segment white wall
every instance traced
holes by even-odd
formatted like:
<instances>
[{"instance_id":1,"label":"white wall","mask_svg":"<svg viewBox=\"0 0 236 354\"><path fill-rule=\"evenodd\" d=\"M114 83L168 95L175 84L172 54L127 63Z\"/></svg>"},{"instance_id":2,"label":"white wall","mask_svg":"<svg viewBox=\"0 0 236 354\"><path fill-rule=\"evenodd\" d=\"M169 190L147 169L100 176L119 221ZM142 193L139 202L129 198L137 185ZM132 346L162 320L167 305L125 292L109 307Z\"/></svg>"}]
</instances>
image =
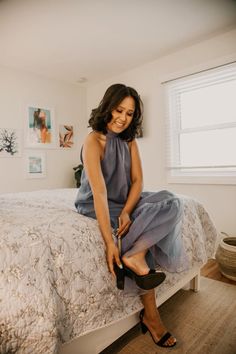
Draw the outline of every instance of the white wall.
<instances>
[{"instance_id":1,"label":"white wall","mask_svg":"<svg viewBox=\"0 0 236 354\"><path fill-rule=\"evenodd\" d=\"M22 144L22 157L6 158L0 158L0 192L9 192L26 191L39 189L58 188L65 188L75 186L74 176L72 168L79 163L79 153L81 142L86 131L84 122L85 118L86 93L85 89L77 86L47 79L27 73L0 67L0 128L13 128L20 129L23 135ZM60 124L68 124L74 126L75 136L74 135L75 144L74 148L69 151L65 149L37 149L46 153L46 177L38 179L29 179L25 178L25 165L24 154L29 150L25 148L24 139L24 126L27 119L27 108L28 104L38 107L53 108L55 113L55 124L56 128Z\"/></svg>"},{"instance_id":2,"label":"white wall","mask_svg":"<svg viewBox=\"0 0 236 354\"><path fill-rule=\"evenodd\" d=\"M143 164L145 189L154 190L165 188L176 192L194 197L204 204L219 231L223 231L236 236L236 186L226 185L205 185L167 184L165 164L165 111L162 81L207 68L236 59L236 31L235 29L181 50L138 68L87 88L87 105L89 114L92 108L96 107L107 87L114 83L124 83L137 89L143 99L145 112L144 117L144 138L138 140Z\"/></svg>"}]
</instances>

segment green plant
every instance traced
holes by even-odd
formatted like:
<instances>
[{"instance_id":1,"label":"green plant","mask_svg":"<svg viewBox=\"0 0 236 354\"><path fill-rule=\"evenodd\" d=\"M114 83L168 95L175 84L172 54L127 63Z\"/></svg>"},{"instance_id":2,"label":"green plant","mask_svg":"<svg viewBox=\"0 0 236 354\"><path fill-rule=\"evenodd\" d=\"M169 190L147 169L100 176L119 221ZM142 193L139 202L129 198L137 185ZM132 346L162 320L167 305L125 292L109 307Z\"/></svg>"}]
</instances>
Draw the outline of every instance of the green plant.
<instances>
[{"instance_id":1,"label":"green plant","mask_svg":"<svg viewBox=\"0 0 236 354\"><path fill-rule=\"evenodd\" d=\"M74 174L76 182L77 189L78 188L79 188L81 184L81 173L82 175L83 166L84 165L80 164L72 169L75 171Z\"/></svg>"}]
</instances>

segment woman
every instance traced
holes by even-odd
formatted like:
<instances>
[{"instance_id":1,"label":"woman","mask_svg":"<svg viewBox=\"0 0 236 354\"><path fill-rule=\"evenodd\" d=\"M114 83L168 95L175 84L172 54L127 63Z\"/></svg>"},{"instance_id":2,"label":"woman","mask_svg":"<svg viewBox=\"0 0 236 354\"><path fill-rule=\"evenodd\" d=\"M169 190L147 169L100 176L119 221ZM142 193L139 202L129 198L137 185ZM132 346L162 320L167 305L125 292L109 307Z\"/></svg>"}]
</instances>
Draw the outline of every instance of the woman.
<instances>
[{"instance_id":1,"label":"woman","mask_svg":"<svg viewBox=\"0 0 236 354\"><path fill-rule=\"evenodd\" d=\"M162 191L157 193L147 192L142 192L142 171L140 158L135 137L140 129L142 121L142 102L136 90L121 84L114 84L108 88L97 109L92 110L89 125L93 130L87 137L83 146L82 157L84 168L81 179L81 185L79 189L75 204L79 213L97 219L106 247L106 254L109 271L117 278L117 287L122 289L125 282L125 291L139 293L144 307L140 314L140 320L143 333L149 331L155 343L160 346L171 347L176 344L176 339L168 332L162 323L156 306L154 288L160 284L165 278L165 274L152 269L158 264L171 271L183 270L185 266L185 259L182 249L179 229L182 212L182 207L178 198L168 191ZM122 238L121 255L112 234L112 227L117 230L118 239Z\"/></svg>"}]
</instances>

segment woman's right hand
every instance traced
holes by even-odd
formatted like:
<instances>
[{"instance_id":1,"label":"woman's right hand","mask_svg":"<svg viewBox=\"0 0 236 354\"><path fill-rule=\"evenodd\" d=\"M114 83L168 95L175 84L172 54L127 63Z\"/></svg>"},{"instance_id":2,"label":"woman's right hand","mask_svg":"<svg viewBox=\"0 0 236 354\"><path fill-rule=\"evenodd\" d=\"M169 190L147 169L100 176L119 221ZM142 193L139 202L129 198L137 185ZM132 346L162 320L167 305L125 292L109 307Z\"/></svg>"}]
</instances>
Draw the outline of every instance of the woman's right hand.
<instances>
[{"instance_id":1,"label":"woman's right hand","mask_svg":"<svg viewBox=\"0 0 236 354\"><path fill-rule=\"evenodd\" d=\"M119 268L122 268L122 264L119 257L119 252L117 247L114 242L112 242L108 244L106 250L106 254L107 262L109 270L115 278L115 275L116 277L114 270L114 263L116 263Z\"/></svg>"},{"instance_id":2,"label":"woman's right hand","mask_svg":"<svg viewBox=\"0 0 236 354\"><path fill-rule=\"evenodd\" d=\"M130 217L130 215L126 212L124 211L123 210L118 218L118 231L117 236L122 237L127 233L132 223Z\"/></svg>"}]
</instances>

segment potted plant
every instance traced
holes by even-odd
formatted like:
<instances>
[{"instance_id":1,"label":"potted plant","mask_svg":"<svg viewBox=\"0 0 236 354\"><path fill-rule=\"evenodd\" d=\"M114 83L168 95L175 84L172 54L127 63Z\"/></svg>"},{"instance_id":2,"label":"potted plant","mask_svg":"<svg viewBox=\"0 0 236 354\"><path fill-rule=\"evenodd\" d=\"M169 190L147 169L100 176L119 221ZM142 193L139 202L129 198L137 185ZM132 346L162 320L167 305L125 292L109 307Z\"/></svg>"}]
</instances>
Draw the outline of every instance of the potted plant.
<instances>
[{"instance_id":1,"label":"potted plant","mask_svg":"<svg viewBox=\"0 0 236 354\"><path fill-rule=\"evenodd\" d=\"M79 188L81 184L81 176L83 168L83 166L84 165L80 164L72 169L75 171L74 174L76 180L76 184L77 188Z\"/></svg>"},{"instance_id":2,"label":"potted plant","mask_svg":"<svg viewBox=\"0 0 236 354\"><path fill-rule=\"evenodd\" d=\"M236 237L226 237L221 240L221 241L217 249L216 255L216 259L219 265L220 270L223 275L228 278L232 280L236 281Z\"/></svg>"}]
</instances>

